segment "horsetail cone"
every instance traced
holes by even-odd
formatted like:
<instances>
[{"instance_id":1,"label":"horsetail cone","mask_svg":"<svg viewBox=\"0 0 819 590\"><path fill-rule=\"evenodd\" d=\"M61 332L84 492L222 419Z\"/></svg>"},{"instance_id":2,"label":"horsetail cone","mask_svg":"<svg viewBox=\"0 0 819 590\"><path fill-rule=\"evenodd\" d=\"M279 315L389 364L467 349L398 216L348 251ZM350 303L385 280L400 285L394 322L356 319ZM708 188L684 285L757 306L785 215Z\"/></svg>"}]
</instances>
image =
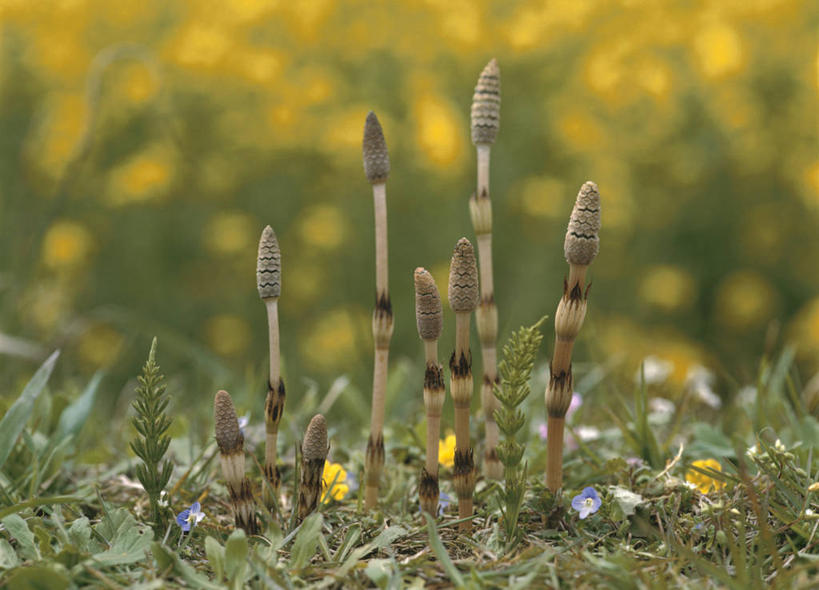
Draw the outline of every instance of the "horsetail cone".
<instances>
[{"instance_id":1,"label":"horsetail cone","mask_svg":"<svg viewBox=\"0 0 819 590\"><path fill-rule=\"evenodd\" d=\"M500 125L500 71L496 59L493 58L484 68L480 75L474 92L471 110L471 137L473 144L492 144L495 140Z\"/></svg>"},{"instance_id":2,"label":"horsetail cone","mask_svg":"<svg viewBox=\"0 0 819 590\"><path fill-rule=\"evenodd\" d=\"M258 248L257 269L256 273L257 279L257 287L259 295L262 300L281 297L281 255L278 242L275 233L270 225L266 225L262 233Z\"/></svg>"},{"instance_id":3,"label":"horsetail cone","mask_svg":"<svg viewBox=\"0 0 819 590\"><path fill-rule=\"evenodd\" d=\"M448 297L451 309L457 313L471 313L477 307L479 300L479 290L477 264L473 247L467 238L463 237L458 242L455 247L451 261L449 278Z\"/></svg>"},{"instance_id":4,"label":"horsetail cone","mask_svg":"<svg viewBox=\"0 0 819 590\"><path fill-rule=\"evenodd\" d=\"M443 313L441 299L433 277L426 269L418 267L414 272L415 298L417 327L420 338L426 341L437 340L441 334L443 323Z\"/></svg>"},{"instance_id":5,"label":"horsetail cone","mask_svg":"<svg viewBox=\"0 0 819 590\"><path fill-rule=\"evenodd\" d=\"M471 312L475 310L479 301L478 271L473 246L466 238L461 238L456 245L451 261L448 294L450 306L456 313L456 328L455 349L450 360L451 382L450 388L454 404L456 445L454 460L453 484L458 497L459 517L464 518L471 516L473 511L473 496L475 481L474 456L469 433L470 405L473 387L471 367L471 353L469 345L469 325ZM461 531L471 531L471 521L463 521L460 526Z\"/></svg>"},{"instance_id":6,"label":"horsetail cone","mask_svg":"<svg viewBox=\"0 0 819 590\"><path fill-rule=\"evenodd\" d=\"M264 473L269 486L265 488L265 503L271 508L275 501L275 490L279 488L280 478L276 463L278 427L285 401L285 388L280 373L278 302L281 292L281 251L273 228L269 225L264 228L259 242L256 273L258 294L267 308L269 344L269 370L268 389L265 401L265 418L266 432Z\"/></svg>"},{"instance_id":7,"label":"horsetail cone","mask_svg":"<svg viewBox=\"0 0 819 590\"><path fill-rule=\"evenodd\" d=\"M564 243L564 254L568 263L574 265L588 266L598 254L599 248L599 240L598 233L601 227L600 206L600 197L597 185L593 182L587 181L582 186L577 196L570 218Z\"/></svg>"},{"instance_id":8,"label":"horsetail cone","mask_svg":"<svg viewBox=\"0 0 819 590\"><path fill-rule=\"evenodd\" d=\"M243 449L244 438L240 430L237 416L234 405L230 396L226 391L221 390L217 392L214 401L214 411L215 437L220 450L224 454L231 454Z\"/></svg>"},{"instance_id":9,"label":"horsetail cone","mask_svg":"<svg viewBox=\"0 0 819 590\"><path fill-rule=\"evenodd\" d=\"M390 169L389 154L381 125L375 113L370 111L366 117L362 147L364 170L367 178L372 185L386 182Z\"/></svg>"},{"instance_id":10,"label":"horsetail cone","mask_svg":"<svg viewBox=\"0 0 819 590\"><path fill-rule=\"evenodd\" d=\"M219 390L216 395L214 401L214 413L215 435L220 452L220 461L224 478L227 484L236 525L243 529L249 534L255 534L258 529L255 513L255 505L249 480L245 476L245 459L243 446L244 438L239 428L236 412L230 395L225 391Z\"/></svg>"},{"instance_id":11,"label":"horsetail cone","mask_svg":"<svg viewBox=\"0 0 819 590\"><path fill-rule=\"evenodd\" d=\"M555 316L555 345L550 370L550 379L545 392L545 399L548 416L547 457L547 486L555 494L562 486L563 435L566 414L570 404L573 390L572 359L573 346L585 318L589 288L585 286L585 275L588 267L599 251L599 232L601 225L599 192L596 183L588 181L582 185L577 197L570 218L564 243L564 253L570 269L568 280L564 280L563 291Z\"/></svg>"},{"instance_id":12,"label":"horsetail cone","mask_svg":"<svg viewBox=\"0 0 819 590\"><path fill-rule=\"evenodd\" d=\"M324 465L329 449L326 419L322 415L317 413L311 420L306 430L302 444L302 460L301 479L299 495L299 518L303 519L315 509L321 496Z\"/></svg>"}]
</instances>

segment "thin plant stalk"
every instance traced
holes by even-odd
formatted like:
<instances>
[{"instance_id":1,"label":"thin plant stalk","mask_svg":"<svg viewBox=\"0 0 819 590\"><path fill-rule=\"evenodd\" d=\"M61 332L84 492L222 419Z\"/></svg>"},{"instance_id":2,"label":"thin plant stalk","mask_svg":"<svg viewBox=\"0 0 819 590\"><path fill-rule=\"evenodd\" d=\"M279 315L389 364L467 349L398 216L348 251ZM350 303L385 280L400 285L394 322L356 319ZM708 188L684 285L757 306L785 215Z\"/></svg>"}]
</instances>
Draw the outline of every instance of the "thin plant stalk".
<instances>
[{"instance_id":1,"label":"thin plant stalk","mask_svg":"<svg viewBox=\"0 0 819 590\"><path fill-rule=\"evenodd\" d=\"M284 382L281 377L278 302L281 291L281 258L279 246L274 232L269 225L264 228L259 244L257 263L257 286L260 297L265 304L268 321L269 349L269 369L268 390L265 400L265 426L266 432L264 473L267 484L264 495L265 506L272 509L276 502L276 497L280 484L280 476L277 464L277 448L278 430L286 398Z\"/></svg>"},{"instance_id":2,"label":"thin plant stalk","mask_svg":"<svg viewBox=\"0 0 819 590\"><path fill-rule=\"evenodd\" d=\"M495 301L492 254L492 210L489 184L491 147L495 140L499 128L500 112L500 73L496 60L492 59L482 71L475 89L471 111L471 136L476 148L477 164L477 190L470 200L470 212L474 230L476 234L480 267L480 304L476 311L476 323L481 345L483 372L481 399L485 423L484 473L488 478L499 479L503 476L503 466L497 455L499 432L494 413L500 408L494 392L498 382L497 363L497 337L498 315Z\"/></svg>"},{"instance_id":3,"label":"thin plant stalk","mask_svg":"<svg viewBox=\"0 0 819 590\"><path fill-rule=\"evenodd\" d=\"M471 368L472 362L469 338L470 316L477 306L479 297L477 267L472 244L465 238L461 238L455 248L451 262L449 280L449 303L456 316L456 330L455 347L450 362L451 381L450 388L454 404L456 445L455 449L453 483L458 496L459 518L471 517L473 510L473 497L476 478L473 449L471 445L469 427L471 400L473 389L473 382ZM471 519L460 523L460 530L466 532L471 531Z\"/></svg>"},{"instance_id":4,"label":"thin plant stalk","mask_svg":"<svg viewBox=\"0 0 819 590\"><path fill-rule=\"evenodd\" d=\"M390 341L393 333L393 318L388 285L388 257L386 183L390 168L388 151L381 126L375 114L371 111L366 118L362 148L365 174L372 186L374 203L376 271L376 301L373 318L374 354L373 391L370 435L368 441L365 462L365 507L372 510L377 503L379 486L384 463L384 449L383 434Z\"/></svg>"},{"instance_id":5,"label":"thin plant stalk","mask_svg":"<svg viewBox=\"0 0 819 590\"><path fill-rule=\"evenodd\" d=\"M588 267L599 251L600 199L597 187L593 182L586 182L580 189L570 218L564 243L564 253L569 266L569 278L564 281L563 292L555 316L555 345L545 397L548 417L546 485L552 493L557 493L562 486L562 462L565 419L573 394L572 352L575 341L585 319L589 289L585 282Z\"/></svg>"},{"instance_id":6,"label":"thin plant stalk","mask_svg":"<svg viewBox=\"0 0 819 590\"><path fill-rule=\"evenodd\" d=\"M423 268L417 268L414 272L416 311L416 321L419 335L424 345L425 361L425 372L423 388L423 396L427 422L426 445L426 461L421 473L419 488L419 499L421 508L433 516L437 516L439 496L438 473L438 458L440 427L442 410L445 398L445 387L442 367L438 361L438 342L442 329L443 314L440 296L432 275Z\"/></svg>"}]
</instances>

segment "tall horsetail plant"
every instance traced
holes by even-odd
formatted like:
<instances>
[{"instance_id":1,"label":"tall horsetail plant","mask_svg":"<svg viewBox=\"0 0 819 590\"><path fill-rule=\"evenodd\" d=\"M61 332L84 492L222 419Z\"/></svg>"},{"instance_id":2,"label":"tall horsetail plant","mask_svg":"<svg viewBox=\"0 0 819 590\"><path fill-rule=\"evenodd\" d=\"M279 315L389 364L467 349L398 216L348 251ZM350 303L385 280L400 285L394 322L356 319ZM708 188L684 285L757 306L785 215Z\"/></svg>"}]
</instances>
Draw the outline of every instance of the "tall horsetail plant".
<instances>
[{"instance_id":1,"label":"tall horsetail plant","mask_svg":"<svg viewBox=\"0 0 819 590\"><path fill-rule=\"evenodd\" d=\"M136 475L148 495L155 530L157 535L166 527L166 516L160 505L160 497L172 474L172 463L164 458L172 439L166 434L172 422L165 413L169 402L163 376L156 361L157 338L154 338L141 376L137 377L139 385L136 389L136 398L132 405L137 414L130 420L139 435L130 444L131 449L144 463L136 465Z\"/></svg>"},{"instance_id":2,"label":"tall horsetail plant","mask_svg":"<svg viewBox=\"0 0 819 590\"><path fill-rule=\"evenodd\" d=\"M327 424L323 415L317 414L311 420L306 430L301 449L302 460L298 504L298 517L300 521L308 516L317 506L322 494L322 481L325 462L329 451Z\"/></svg>"},{"instance_id":3,"label":"tall horsetail plant","mask_svg":"<svg viewBox=\"0 0 819 590\"><path fill-rule=\"evenodd\" d=\"M455 348L450 360L450 389L454 404L456 445L454 459L453 483L458 497L459 518L471 517L473 510L473 496L476 478L473 449L471 445L469 423L473 381L471 368L472 358L470 347L470 316L477 306L479 297L478 274L473 245L465 238L461 238L456 245L451 261L449 278L448 297L450 306L456 315L456 331ZM459 529L467 533L472 529L471 520L465 520L460 525Z\"/></svg>"},{"instance_id":4,"label":"tall horsetail plant","mask_svg":"<svg viewBox=\"0 0 819 590\"><path fill-rule=\"evenodd\" d=\"M280 369L280 352L278 302L281 292L281 254L275 233L269 225L264 228L259 242L257 264L257 287L259 295L266 307L268 322L269 344L269 369L268 390L265 401L265 422L266 432L264 474L268 485L265 488L264 500L267 507L272 508L276 502L276 496L280 483L280 477L277 465L277 445L278 429L285 403L285 388Z\"/></svg>"},{"instance_id":5,"label":"tall horsetail plant","mask_svg":"<svg viewBox=\"0 0 819 590\"><path fill-rule=\"evenodd\" d=\"M495 419L505 439L498 444L498 456L504 467L505 486L499 491L500 503L502 510L502 524L509 544L518 537L518 518L522 504L526 487L527 466L521 464L525 446L517 441L517 433L525 424L525 415L519 408L529 395L531 389L529 383L536 355L543 337L539 329L546 318L544 317L531 327L522 327L512 335L502 351L504 359L499 366L500 382L495 389L495 394L500 403L500 407L495 413Z\"/></svg>"},{"instance_id":6,"label":"tall horsetail plant","mask_svg":"<svg viewBox=\"0 0 819 590\"><path fill-rule=\"evenodd\" d=\"M438 474L438 453L441 417L445 396L443 368L438 361L438 340L442 331L443 315L441 299L433 277L428 271L422 268L415 268L414 277L417 328L420 337L424 344L425 358L425 372L423 388L423 395L427 421L426 448L426 462L421 474L419 488L420 508L433 516L437 516L439 495Z\"/></svg>"},{"instance_id":7,"label":"tall horsetail plant","mask_svg":"<svg viewBox=\"0 0 819 590\"><path fill-rule=\"evenodd\" d=\"M374 366L371 429L366 451L365 468L366 473L365 504L366 509L373 509L377 503L379 484L384 462L384 451L383 432L387 376L390 342L393 332L393 318L388 285L388 251L386 197L386 182L390 169L389 155L381 126L375 114L371 110L366 119L362 145L364 172L373 189L375 222L376 284L376 301L372 322L374 341Z\"/></svg>"},{"instance_id":8,"label":"tall horsetail plant","mask_svg":"<svg viewBox=\"0 0 819 590\"><path fill-rule=\"evenodd\" d=\"M234 405L230 396L226 391L221 390L216 393L214 401L214 418L215 436L220 453L220 461L223 475L227 485L236 526L240 527L248 534L255 534L258 530L255 511L255 505L250 482L245 473L244 437L240 429Z\"/></svg>"},{"instance_id":9,"label":"tall horsetail plant","mask_svg":"<svg viewBox=\"0 0 819 590\"><path fill-rule=\"evenodd\" d=\"M494 57L484 68L475 87L471 109L471 138L477 152L477 191L470 199L470 214L477 240L480 268L481 300L476 312L476 323L482 349L483 377L481 391L482 404L485 420L485 436L484 473L489 478L498 479L502 476L503 468L496 452L498 441L498 426L493 415L498 406L493 391L497 382L497 345L498 317L494 294L492 251L492 209L489 190L490 150L499 129L500 115L500 70Z\"/></svg>"},{"instance_id":10,"label":"tall horsetail plant","mask_svg":"<svg viewBox=\"0 0 819 590\"><path fill-rule=\"evenodd\" d=\"M585 283L587 269L599 251L600 207L600 197L596 183L586 181L579 191L570 218L564 243L564 253L569 266L569 281L564 279L563 294L558 305L555 317L555 346L550 371L550 377L545 394L547 414L547 486L552 493L556 493L562 486L562 461L565 418L573 393L573 380L571 362L574 343L585 318L589 288Z\"/></svg>"}]
</instances>

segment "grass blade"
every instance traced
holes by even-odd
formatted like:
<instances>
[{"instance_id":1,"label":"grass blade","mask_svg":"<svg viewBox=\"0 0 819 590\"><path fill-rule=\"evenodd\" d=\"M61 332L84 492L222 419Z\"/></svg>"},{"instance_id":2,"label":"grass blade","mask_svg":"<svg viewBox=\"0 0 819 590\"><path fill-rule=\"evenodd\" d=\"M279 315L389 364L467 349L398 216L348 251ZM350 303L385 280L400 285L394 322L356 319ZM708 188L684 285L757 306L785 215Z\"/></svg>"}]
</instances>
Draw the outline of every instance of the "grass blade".
<instances>
[{"instance_id":1,"label":"grass blade","mask_svg":"<svg viewBox=\"0 0 819 590\"><path fill-rule=\"evenodd\" d=\"M0 469L4 466L19 436L32 413L35 401L44 388L54 368L59 354L59 350L53 353L40 367L28 383L19 397L9 409L0 421Z\"/></svg>"}]
</instances>

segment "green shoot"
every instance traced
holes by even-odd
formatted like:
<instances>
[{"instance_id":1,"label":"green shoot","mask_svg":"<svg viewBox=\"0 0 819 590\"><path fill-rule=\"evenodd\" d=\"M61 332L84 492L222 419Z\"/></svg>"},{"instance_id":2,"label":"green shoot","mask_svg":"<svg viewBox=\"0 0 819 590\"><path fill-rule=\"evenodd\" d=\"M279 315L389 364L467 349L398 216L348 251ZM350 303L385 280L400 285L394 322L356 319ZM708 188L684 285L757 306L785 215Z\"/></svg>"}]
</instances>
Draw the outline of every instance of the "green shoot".
<instances>
[{"instance_id":1,"label":"green shoot","mask_svg":"<svg viewBox=\"0 0 819 590\"><path fill-rule=\"evenodd\" d=\"M495 395L502 406L495 413L495 418L504 438L498 445L498 456L504 467L505 486L498 492L502 513L502 524L508 543L513 543L519 536L518 518L525 493L527 468L525 464L521 466L525 446L517 441L517 434L526 422L526 417L519 407L529 395L531 390L529 382L536 354L542 340L542 335L539 328L546 318L545 316L531 327L522 327L510 337L503 350L504 360L499 364L500 384L495 386Z\"/></svg>"},{"instance_id":2,"label":"green shoot","mask_svg":"<svg viewBox=\"0 0 819 590\"><path fill-rule=\"evenodd\" d=\"M172 421L164 414L169 402L163 377L155 360L155 355L157 341L154 337L148 358L138 379L139 385L136 389L136 398L132 405L137 415L131 419L132 424L139 434L130 444L133 451L144 462L136 467L137 477L148 495L156 533L166 528L165 515L160 504L160 494L169 481L172 471L171 462L164 458L171 440L166 433Z\"/></svg>"}]
</instances>

